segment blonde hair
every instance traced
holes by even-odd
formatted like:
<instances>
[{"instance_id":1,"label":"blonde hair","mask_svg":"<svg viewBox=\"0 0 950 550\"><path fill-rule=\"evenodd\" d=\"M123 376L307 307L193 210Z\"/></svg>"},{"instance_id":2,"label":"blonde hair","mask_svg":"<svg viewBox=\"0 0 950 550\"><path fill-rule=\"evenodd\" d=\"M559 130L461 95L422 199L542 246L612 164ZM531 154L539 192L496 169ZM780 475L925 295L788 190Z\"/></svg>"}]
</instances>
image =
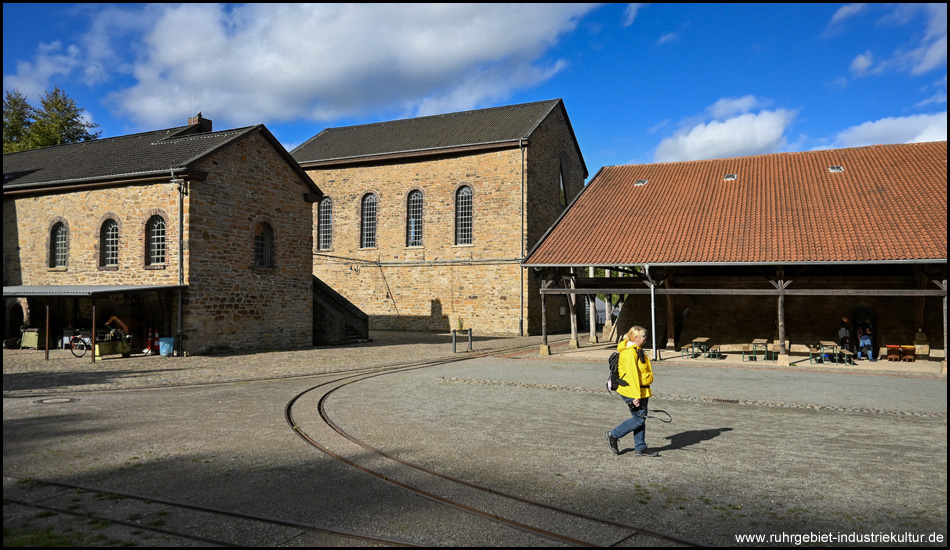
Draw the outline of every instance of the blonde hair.
<instances>
[{"instance_id":1,"label":"blonde hair","mask_svg":"<svg viewBox=\"0 0 950 550\"><path fill-rule=\"evenodd\" d=\"M632 326L626 334L626 340L633 342L637 338L646 334L646 329L640 326Z\"/></svg>"}]
</instances>

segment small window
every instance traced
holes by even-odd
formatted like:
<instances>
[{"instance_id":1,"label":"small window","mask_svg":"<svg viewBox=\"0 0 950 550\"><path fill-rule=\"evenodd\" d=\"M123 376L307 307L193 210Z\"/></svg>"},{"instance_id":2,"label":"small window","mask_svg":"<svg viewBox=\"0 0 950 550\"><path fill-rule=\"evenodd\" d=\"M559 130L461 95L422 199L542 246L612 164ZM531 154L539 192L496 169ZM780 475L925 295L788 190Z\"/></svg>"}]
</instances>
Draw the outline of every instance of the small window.
<instances>
[{"instance_id":1,"label":"small window","mask_svg":"<svg viewBox=\"0 0 950 550\"><path fill-rule=\"evenodd\" d=\"M560 201L562 205L567 205L567 191L563 171L563 164L560 168L559 173L560 183L559 181L560 193Z\"/></svg>"},{"instance_id":2,"label":"small window","mask_svg":"<svg viewBox=\"0 0 950 550\"><path fill-rule=\"evenodd\" d=\"M737 174L733 173L729 174L724 175L724 181L732 181L737 179Z\"/></svg>"},{"instance_id":3,"label":"small window","mask_svg":"<svg viewBox=\"0 0 950 550\"><path fill-rule=\"evenodd\" d=\"M647 179L640 179L635 182L635 186L643 186L647 185L648 181Z\"/></svg>"},{"instance_id":4,"label":"small window","mask_svg":"<svg viewBox=\"0 0 950 550\"><path fill-rule=\"evenodd\" d=\"M274 234L270 225L266 223L259 223L254 236L254 267L274 267L273 254Z\"/></svg>"},{"instance_id":5,"label":"small window","mask_svg":"<svg viewBox=\"0 0 950 550\"><path fill-rule=\"evenodd\" d=\"M361 217L360 244L360 248L376 248L377 206L377 199L375 195L371 194L366 194L361 201L362 210Z\"/></svg>"},{"instance_id":6,"label":"small window","mask_svg":"<svg viewBox=\"0 0 950 550\"><path fill-rule=\"evenodd\" d=\"M423 222L422 218L423 208L423 197L421 191L415 190L409 193L407 204L406 246L411 247L423 246Z\"/></svg>"},{"instance_id":7,"label":"small window","mask_svg":"<svg viewBox=\"0 0 950 550\"><path fill-rule=\"evenodd\" d=\"M456 234L455 245L468 245L472 244L473 223L473 196L472 189L467 186L463 186L456 192Z\"/></svg>"},{"instance_id":8,"label":"small window","mask_svg":"<svg viewBox=\"0 0 950 550\"><path fill-rule=\"evenodd\" d=\"M828 171L831 173L837 173L844 172L844 168L842 166L838 165L834 165L829 167Z\"/></svg>"},{"instance_id":9,"label":"small window","mask_svg":"<svg viewBox=\"0 0 950 550\"><path fill-rule=\"evenodd\" d=\"M57 222L53 227L51 231L50 238L49 267L65 267L67 264L68 238L68 230L64 222Z\"/></svg>"},{"instance_id":10,"label":"small window","mask_svg":"<svg viewBox=\"0 0 950 550\"><path fill-rule=\"evenodd\" d=\"M320 202L318 213L318 250L332 250L332 236L333 206L332 201L328 196Z\"/></svg>"},{"instance_id":11,"label":"small window","mask_svg":"<svg viewBox=\"0 0 950 550\"><path fill-rule=\"evenodd\" d=\"M117 221L113 219L108 219L102 224L100 235L100 266L105 267L113 267L118 265L119 229Z\"/></svg>"},{"instance_id":12,"label":"small window","mask_svg":"<svg viewBox=\"0 0 950 550\"><path fill-rule=\"evenodd\" d=\"M161 265L166 263L166 223L163 217L159 215L154 215L148 221L146 228L146 265Z\"/></svg>"}]
</instances>

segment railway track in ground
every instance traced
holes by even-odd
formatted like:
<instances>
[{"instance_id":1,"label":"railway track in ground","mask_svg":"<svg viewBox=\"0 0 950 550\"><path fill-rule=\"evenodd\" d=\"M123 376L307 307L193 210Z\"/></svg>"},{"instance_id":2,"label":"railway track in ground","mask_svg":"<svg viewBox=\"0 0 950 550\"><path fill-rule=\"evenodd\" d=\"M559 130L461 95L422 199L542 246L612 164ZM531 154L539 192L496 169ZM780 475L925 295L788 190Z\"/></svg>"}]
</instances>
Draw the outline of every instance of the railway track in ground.
<instances>
[{"instance_id":1,"label":"railway track in ground","mask_svg":"<svg viewBox=\"0 0 950 550\"><path fill-rule=\"evenodd\" d=\"M413 362L385 368L369 368L316 376L324 381L296 395L285 407L286 422L302 440L342 463L432 504L437 509L448 509L467 524L475 524L484 536L479 540L469 541L469 545L516 546L543 545L584 546L700 546L694 542L661 532L550 505L459 478L407 461L364 443L341 429L326 413L326 399L341 387L373 377L438 366L478 357L516 353L525 350L514 348L465 355L461 358ZM14 506L50 515L75 518L100 533L107 529L120 531L108 545L132 544L166 546L243 546L249 540L261 540L261 533L266 532L264 540L285 541L277 545L299 545L303 533L309 545L334 546L362 545L381 546L442 545L430 536L402 532L392 537L378 535L386 529L374 529L375 533L345 531L324 526L127 492L26 477L7 471L3 475L18 482L4 485L5 519ZM304 400L316 400L320 421L302 428L295 419L294 410ZM91 539L80 539L89 545Z\"/></svg>"},{"instance_id":2,"label":"railway track in ground","mask_svg":"<svg viewBox=\"0 0 950 550\"><path fill-rule=\"evenodd\" d=\"M548 545L581 546L702 546L697 543L677 536L548 504L456 477L403 459L382 449L378 449L346 432L327 413L326 402L336 390L366 379L396 373L448 364L455 360L438 360L403 365L380 371L357 373L328 380L297 395L286 406L287 423L307 443L349 466L417 496L464 513L494 525L488 540L470 541L470 545L482 544L500 546ZM315 406L319 412L319 421L303 426L295 419L294 410L300 408L310 409ZM464 357L499 355L520 351L515 349L489 352Z\"/></svg>"},{"instance_id":3,"label":"railway track in ground","mask_svg":"<svg viewBox=\"0 0 950 550\"><path fill-rule=\"evenodd\" d=\"M3 500L6 541L6 518L20 513L40 513L39 518L60 520L44 522L39 519L32 521L41 533L59 532L54 540L69 543L51 545L110 546L207 546L242 547L245 534L270 530L270 536L290 542L304 532L310 533L325 546L375 545L388 546L418 546L409 542L294 521L127 492L4 473L4 478L17 481L15 490L5 491ZM50 540L32 535L33 545L47 546ZM47 528L43 523L56 524Z\"/></svg>"}]
</instances>

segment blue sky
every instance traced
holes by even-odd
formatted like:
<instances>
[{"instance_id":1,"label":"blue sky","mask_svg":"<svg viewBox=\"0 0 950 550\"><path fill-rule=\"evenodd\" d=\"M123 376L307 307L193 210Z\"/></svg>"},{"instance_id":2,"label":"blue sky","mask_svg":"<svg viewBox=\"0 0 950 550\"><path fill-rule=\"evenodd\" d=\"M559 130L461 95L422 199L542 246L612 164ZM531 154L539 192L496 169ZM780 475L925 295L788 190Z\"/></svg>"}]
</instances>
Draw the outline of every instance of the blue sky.
<instances>
[{"instance_id":1,"label":"blue sky","mask_svg":"<svg viewBox=\"0 0 950 550\"><path fill-rule=\"evenodd\" d=\"M58 86L75 99L106 137L181 125L198 110L214 121L215 130L264 123L289 151L324 128L558 98L563 98L591 176L602 166L715 158L888 143L947 140L947 4L225 4L3 4L3 91L18 90L35 104L45 91Z\"/></svg>"}]
</instances>

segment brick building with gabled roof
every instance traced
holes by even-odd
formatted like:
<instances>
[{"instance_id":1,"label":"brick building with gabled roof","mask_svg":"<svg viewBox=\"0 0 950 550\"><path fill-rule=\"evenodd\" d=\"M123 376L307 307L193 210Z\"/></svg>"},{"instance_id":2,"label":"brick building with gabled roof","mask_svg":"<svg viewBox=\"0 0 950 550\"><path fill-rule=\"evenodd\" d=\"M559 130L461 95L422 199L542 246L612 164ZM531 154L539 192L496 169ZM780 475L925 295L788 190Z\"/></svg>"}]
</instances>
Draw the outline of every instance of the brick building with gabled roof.
<instances>
[{"instance_id":1,"label":"brick building with gabled roof","mask_svg":"<svg viewBox=\"0 0 950 550\"><path fill-rule=\"evenodd\" d=\"M463 326L481 334L537 333L541 328L540 281L520 265L525 255L583 187L588 172L561 99L324 130L291 152L294 157L326 194L322 202L314 207L314 274L368 314L374 329L445 331ZM547 321L566 330L571 321L564 307L557 307Z\"/></svg>"},{"instance_id":2,"label":"brick building with gabled roof","mask_svg":"<svg viewBox=\"0 0 950 550\"><path fill-rule=\"evenodd\" d=\"M525 266L548 270L548 292L556 295L574 291L556 288L558 271L596 266L630 274L632 280L574 278L575 286L631 296L627 322L655 327L660 347L678 345L700 335L728 345L760 338L802 345L833 337L843 315L855 324L869 319L877 328L876 347L926 340L946 348L947 199L946 142L938 142L864 147L661 164L603 167L527 257ZM650 314L650 290L658 305L659 319Z\"/></svg>"},{"instance_id":3,"label":"brick building with gabled roof","mask_svg":"<svg viewBox=\"0 0 950 550\"><path fill-rule=\"evenodd\" d=\"M186 353L304 347L312 345L312 202L320 201L321 191L263 125L216 132L200 114L186 126L8 154L4 154L3 213L3 276L5 307L5 336L17 335L21 323L45 328L45 308L50 307L50 331L55 343L74 328L90 330L114 315L130 326L137 345L145 344L147 331L156 330L161 337L178 337L177 350Z\"/></svg>"}]
</instances>

